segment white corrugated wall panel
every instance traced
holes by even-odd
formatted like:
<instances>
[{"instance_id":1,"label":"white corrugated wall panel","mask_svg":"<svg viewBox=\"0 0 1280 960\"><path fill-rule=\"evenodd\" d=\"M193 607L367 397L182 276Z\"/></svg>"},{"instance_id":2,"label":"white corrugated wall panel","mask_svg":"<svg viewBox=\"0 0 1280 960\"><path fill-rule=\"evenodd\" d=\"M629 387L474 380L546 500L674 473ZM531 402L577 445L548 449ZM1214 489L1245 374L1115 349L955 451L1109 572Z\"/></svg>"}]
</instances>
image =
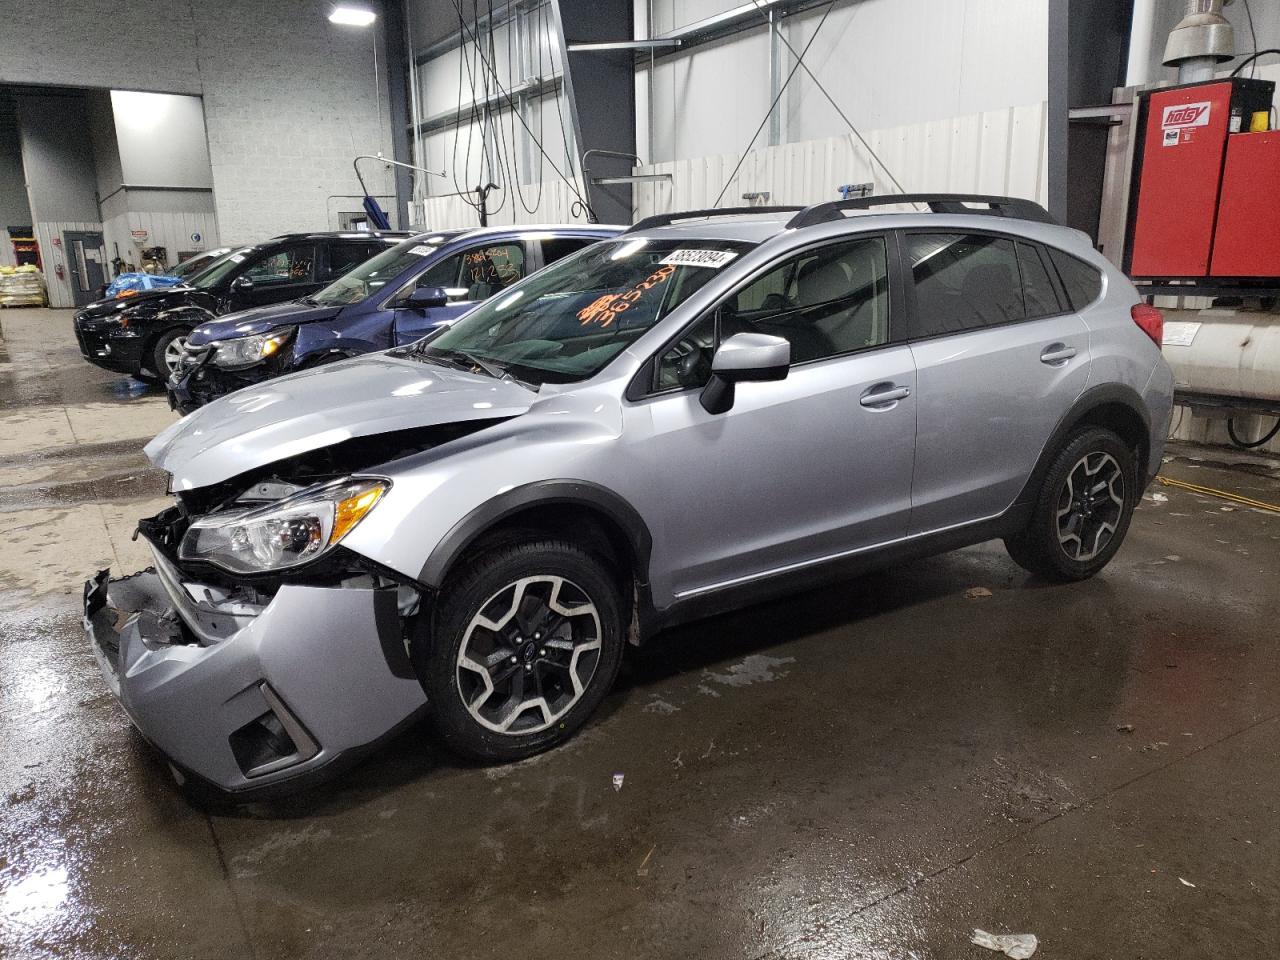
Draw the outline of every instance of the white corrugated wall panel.
<instances>
[{"instance_id":1,"label":"white corrugated wall panel","mask_svg":"<svg viewBox=\"0 0 1280 960\"><path fill-rule=\"evenodd\" d=\"M907 192L959 192L1016 196L1045 202L1047 169L1045 153L1046 104L1042 102L864 133L869 144ZM637 172L671 174L671 180L640 183L634 189L635 218L671 211L742 205L742 193L769 192L771 204L809 204L837 198L837 187L849 183L872 182L878 195L897 192L887 174L851 135L759 148L748 153L732 181L725 185L740 156L736 154L718 154L645 166ZM562 182L547 182L541 203L531 214L509 196L490 221L494 224L581 221L569 214L575 195ZM421 222L434 229L475 225L478 215L461 197L426 198ZM524 191L531 206L535 190L527 186Z\"/></svg>"},{"instance_id":2,"label":"white corrugated wall panel","mask_svg":"<svg viewBox=\"0 0 1280 960\"><path fill-rule=\"evenodd\" d=\"M1046 105L1041 103L863 133L877 155L907 192L962 192L1015 196L1046 201L1045 123ZM883 167L873 161L865 149L850 135L751 150L725 192L719 206L741 205L743 192L770 192L770 204L807 204L837 198L837 187L849 183L872 182L878 195L896 192ZM635 190L636 218L656 213L713 206L739 156L722 154L643 167L641 173L670 173L673 182L644 184Z\"/></svg>"}]
</instances>

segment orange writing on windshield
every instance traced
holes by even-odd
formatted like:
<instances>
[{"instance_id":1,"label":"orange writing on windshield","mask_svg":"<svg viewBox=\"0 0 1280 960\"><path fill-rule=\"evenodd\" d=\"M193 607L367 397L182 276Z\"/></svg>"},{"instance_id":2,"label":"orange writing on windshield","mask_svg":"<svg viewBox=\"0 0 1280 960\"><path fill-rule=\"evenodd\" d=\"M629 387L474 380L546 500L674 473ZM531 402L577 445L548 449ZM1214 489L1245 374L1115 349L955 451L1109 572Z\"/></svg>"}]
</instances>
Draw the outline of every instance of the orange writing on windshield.
<instances>
[{"instance_id":1,"label":"orange writing on windshield","mask_svg":"<svg viewBox=\"0 0 1280 960\"><path fill-rule=\"evenodd\" d=\"M664 265L648 277L634 285L631 289L624 292L607 294L601 296L578 312L577 316L583 326L596 322L602 327L608 327L627 309L642 298L647 291L664 282L674 273L675 267L671 265Z\"/></svg>"}]
</instances>

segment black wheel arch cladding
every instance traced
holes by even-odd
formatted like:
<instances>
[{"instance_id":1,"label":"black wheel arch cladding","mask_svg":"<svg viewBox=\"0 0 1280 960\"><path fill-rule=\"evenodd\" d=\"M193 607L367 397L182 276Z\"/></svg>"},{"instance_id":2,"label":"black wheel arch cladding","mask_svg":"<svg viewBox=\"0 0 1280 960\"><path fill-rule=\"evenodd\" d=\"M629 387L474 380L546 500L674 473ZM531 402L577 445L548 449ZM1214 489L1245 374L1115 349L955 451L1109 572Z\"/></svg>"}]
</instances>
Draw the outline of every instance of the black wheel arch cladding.
<instances>
[{"instance_id":1,"label":"black wheel arch cladding","mask_svg":"<svg viewBox=\"0 0 1280 960\"><path fill-rule=\"evenodd\" d=\"M519 486L482 504L455 524L428 557L418 577L420 582L438 590L454 566L485 533L496 528L504 521L536 506L560 506L577 507L603 518L621 532L626 541L635 573L642 583L647 583L652 540L648 527L636 509L618 494L598 484L575 480L547 480Z\"/></svg>"},{"instance_id":2,"label":"black wheel arch cladding","mask_svg":"<svg viewBox=\"0 0 1280 960\"><path fill-rule=\"evenodd\" d=\"M1104 427L1111 430L1127 443L1133 442L1136 449L1135 462L1139 485L1149 474L1151 447L1151 430L1150 419L1141 396L1132 388L1122 384L1108 383L1086 389L1059 422L1042 448L1035 466L1014 503L1025 504L1035 500L1046 475L1058 453L1076 431L1087 426Z\"/></svg>"}]
</instances>

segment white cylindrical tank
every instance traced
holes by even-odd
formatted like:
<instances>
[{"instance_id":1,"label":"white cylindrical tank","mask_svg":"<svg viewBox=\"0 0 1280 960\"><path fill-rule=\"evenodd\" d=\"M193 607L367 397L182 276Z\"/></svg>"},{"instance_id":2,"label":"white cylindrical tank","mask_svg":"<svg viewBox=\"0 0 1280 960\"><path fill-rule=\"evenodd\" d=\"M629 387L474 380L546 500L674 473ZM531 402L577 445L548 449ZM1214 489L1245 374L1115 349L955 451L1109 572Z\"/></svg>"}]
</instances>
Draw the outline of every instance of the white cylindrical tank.
<instances>
[{"instance_id":1,"label":"white cylindrical tank","mask_svg":"<svg viewBox=\"0 0 1280 960\"><path fill-rule=\"evenodd\" d=\"M1230 444L1226 418L1231 417L1238 436L1247 441L1265 436L1276 422L1275 416L1257 413L1258 404L1273 404L1280 410L1280 314L1217 307L1200 310L1163 309L1165 324L1163 352L1174 373L1175 389L1184 405L1175 417L1171 432L1173 438L1213 444ZM1280 435L1258 448L1259 452L1280 453ZM1195 403L1199 398L1212 399L1212 403ZM1233 409L1231 399L1244 401Z\"/></svg>"},{"instance_id":2,"label":"white cylindrical tank","mask_svg":"<svg viewBox=\"0 0 1280 960\"><path fill-rule=\"evenodd\" d=\"M1280 405L1280 314L1275 314L1216 307L1197 311L1165 310L1163 354L1174 371L1175 388L1178 392L1266 401Z\"/></svg>"}]
</instances>

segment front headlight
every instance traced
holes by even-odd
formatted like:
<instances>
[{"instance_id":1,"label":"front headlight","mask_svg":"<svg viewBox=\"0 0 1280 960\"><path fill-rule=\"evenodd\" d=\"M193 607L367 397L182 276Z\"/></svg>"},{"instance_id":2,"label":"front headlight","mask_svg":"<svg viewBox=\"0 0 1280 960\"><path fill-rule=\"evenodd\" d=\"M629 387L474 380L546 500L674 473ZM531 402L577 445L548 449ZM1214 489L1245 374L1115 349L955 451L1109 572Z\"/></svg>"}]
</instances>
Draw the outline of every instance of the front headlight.
<instances>
[{"instance_id":1,"label":"front headlight","mask_svg":"<svg viewBox=\"0 0 1280 960\"><path fill-rule=\"evenodd\" d=\"M256 365L279 351L293 334L293 327L264 334L214 343L214 353L211 361L214 366L229 370L240 369Z\"/></svg>"},{"instance_id":2,"label":"front headlight","mask_svg":"<svg viewBox=\"0 0 1280 960\"><path fill-rule=\"evenodd\" d=\"M377 503L391 484L387 480L354 477L314 487L264 507L225 512L197 520L190 525L179 548L180 559L205 561L235 573L257 574L291 568L320 557L339 543Z\"/></svg>"}]
</instances>

